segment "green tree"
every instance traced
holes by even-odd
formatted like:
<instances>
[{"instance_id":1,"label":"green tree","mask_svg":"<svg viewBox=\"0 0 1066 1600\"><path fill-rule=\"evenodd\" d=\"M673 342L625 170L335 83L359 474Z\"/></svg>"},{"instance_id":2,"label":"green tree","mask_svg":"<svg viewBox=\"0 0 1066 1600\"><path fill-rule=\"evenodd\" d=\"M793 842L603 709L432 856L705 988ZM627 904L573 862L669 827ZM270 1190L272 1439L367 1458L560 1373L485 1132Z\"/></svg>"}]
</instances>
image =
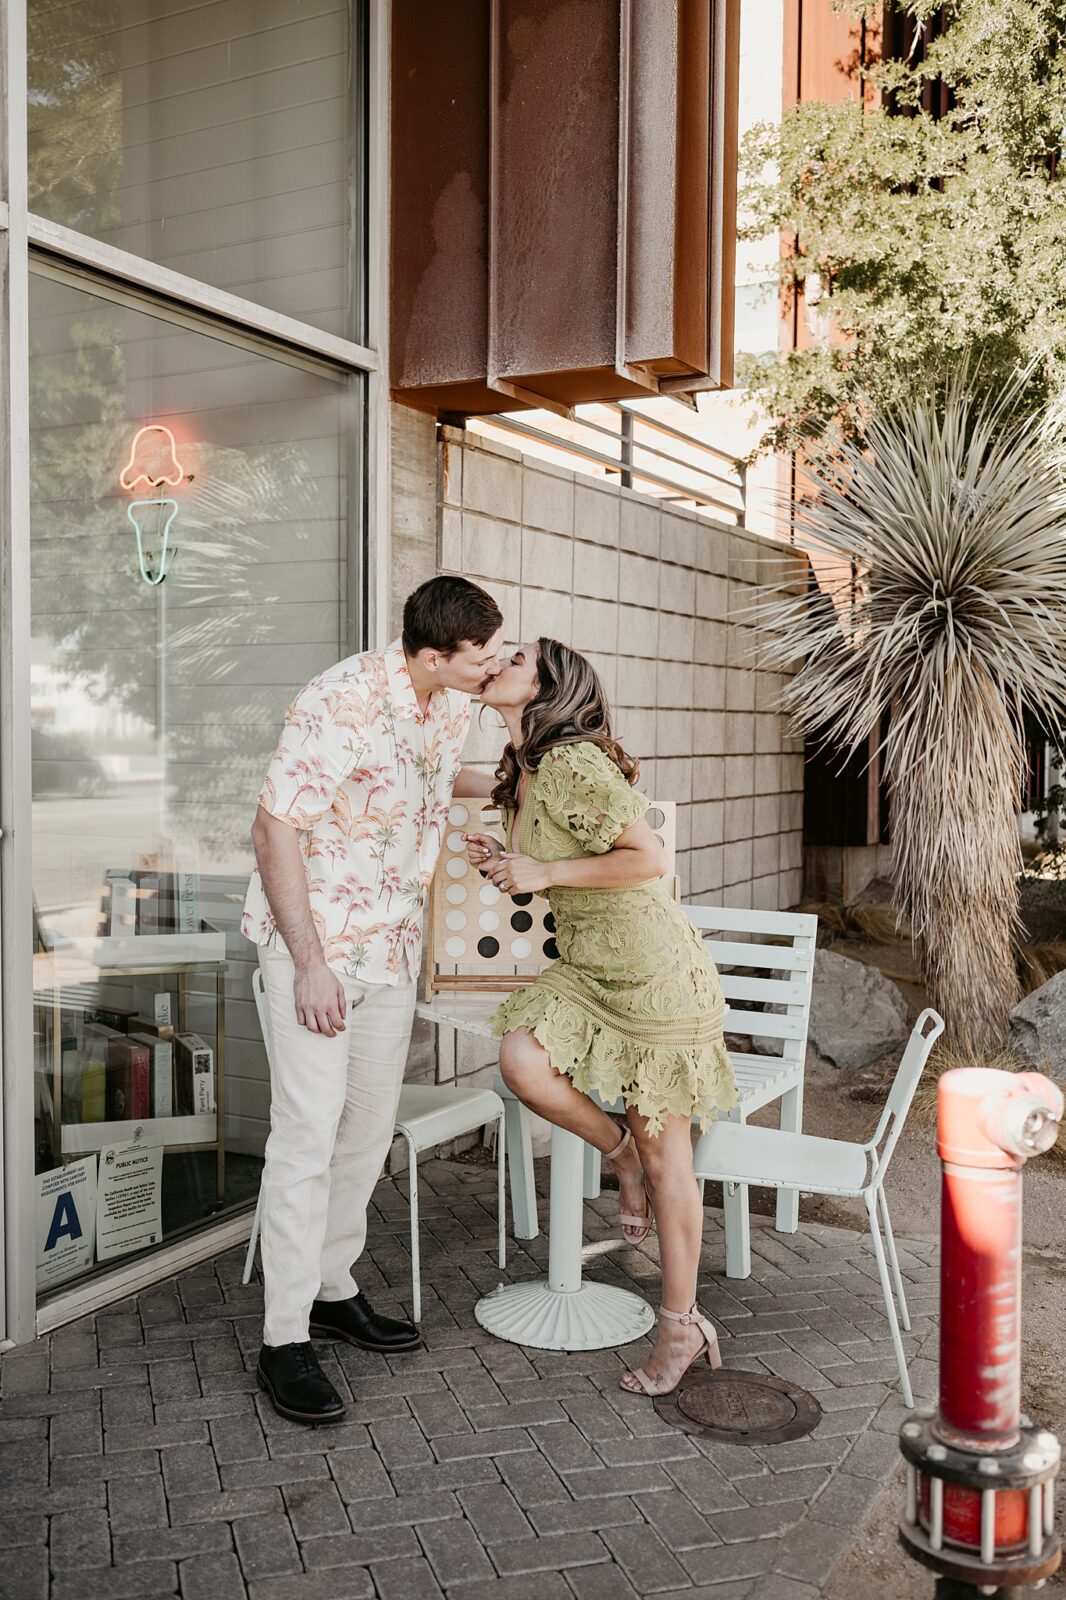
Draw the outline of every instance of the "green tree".
<instances>
[{"instance_id":1,"label":"green tree","mask_svg":"<svg viewBox=\"0 0 1066 1600\"><path fill-rule=\"evenodd\" d=\"M976 391L995 394L1019 364L1031 370L1023 403L1033 410L1066 388L1066 173L1062 151L1066 118L1066 3L1062 0L957 0L941 7L924 0L897 6L920 26L937 13L943 29L918 60L890 61L870 70L873 103L802 103L776 125L761 125L750 132L742 152L744 239L780 236L784 242L777 278L768 288L815 319L814 345L783 357L745 362L740 378L758 395L771 421L761 448L793 449L837 423L849 434L860 427L862 403L901 404L930 378L966 360ZM939 120L922 109L923 90L931 84L946 88L950 110Z\"/></svg>"}]
</instances>

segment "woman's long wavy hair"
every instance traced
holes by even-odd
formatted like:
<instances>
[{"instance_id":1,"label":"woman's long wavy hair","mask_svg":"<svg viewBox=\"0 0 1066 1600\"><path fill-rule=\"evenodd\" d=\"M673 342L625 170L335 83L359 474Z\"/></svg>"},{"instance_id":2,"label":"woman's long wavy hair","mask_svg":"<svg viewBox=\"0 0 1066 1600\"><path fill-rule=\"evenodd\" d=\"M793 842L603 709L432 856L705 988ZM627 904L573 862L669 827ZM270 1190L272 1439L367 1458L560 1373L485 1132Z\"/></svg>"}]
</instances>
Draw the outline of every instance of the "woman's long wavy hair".
<instances>
[{"instance_id":1,"label":"woman's long wavy hair","mask_svg":"<svg viewBox=\"0 0 1066 1600\"><path fill-rule=\"evenodd\" d=\"M612 733L609 705L597 673L585 657L555 639L543 637L538 640L538 692L523 710L521 748L507 744L496 772L497 782L491 796L494 805L515 811L521 773L534 773L548 750L567 743L588 742L597 745L613 761L630 784L636 783L640 764L624 750Z\"/></svg>"}]
</instances>

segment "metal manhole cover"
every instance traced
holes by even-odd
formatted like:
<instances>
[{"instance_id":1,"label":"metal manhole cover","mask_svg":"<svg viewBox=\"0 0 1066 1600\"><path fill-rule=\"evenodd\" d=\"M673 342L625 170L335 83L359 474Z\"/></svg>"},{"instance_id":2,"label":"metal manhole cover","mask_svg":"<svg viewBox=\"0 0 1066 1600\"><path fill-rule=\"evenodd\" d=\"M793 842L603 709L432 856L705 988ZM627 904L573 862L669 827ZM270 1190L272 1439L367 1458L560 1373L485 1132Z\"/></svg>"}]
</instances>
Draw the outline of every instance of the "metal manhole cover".
<instances>
[{"instance_id":1,"label":"metal manhole cover","mask_svg":"<svg viewBox=\"0 0 1066 1600\"><path fill-rule=\"evenodd\" d=\"M811 1432L821 1418L821 1409L812 1395L786 1380L760 1373L723 1368L715 1372L691 1370L672 1394L656 1397L655 1407L660 1416L683 1431L721 1442L741 1444L771 1444L799 1438Z\"/></svg>"}]
</instances>

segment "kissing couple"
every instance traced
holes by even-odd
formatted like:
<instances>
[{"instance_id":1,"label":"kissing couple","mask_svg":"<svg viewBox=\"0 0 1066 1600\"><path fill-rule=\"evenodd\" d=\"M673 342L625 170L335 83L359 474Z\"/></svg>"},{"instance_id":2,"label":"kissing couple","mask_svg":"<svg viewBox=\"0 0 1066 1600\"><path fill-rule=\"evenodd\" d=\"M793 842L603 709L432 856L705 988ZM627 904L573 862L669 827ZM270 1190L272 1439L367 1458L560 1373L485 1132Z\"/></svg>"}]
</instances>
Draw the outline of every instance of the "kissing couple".
<instances>
[{"instance_id":1,"label":"kissing couple","mask_svg":"<svg viewBox=\"0 0 1066 1600\"><path fill-rule=\"evenodd\" d=\"M252 834L256 860L244 908L241 931L257 946L272 1034L270 1127L262 1183L262 1249L265 1313L257 1379L280 1415L306 1424L341 1421L346 1406L318 1362L312 1339L343 1341L390 1356L422 1345L416 1324L376 1312L352 1274L366 1242L367 1208L390 1147L413 1021L425 905L452 799L491 801L501 812L507 845L484 833L464 834L469 859L505 894L545 894L554 918L559 959L504 1000L493 1017L504 1082L527 1107L592 1144L615 1166L620 1192L619 1226L634 1246L658 1228L663 1298L656 1342L644 1366L622 1375L623 1388L653 1396L669 1392L700 1356L720 1366L717 1333L695 1304L703 1212L692 1160L691 1123L732 1106L737 1090L722 1038L724 1002L715 965L663 877L662 847L646 820L637 762L617 741L600 679L587 659L562 642L544 637L503 653L503 617L491 595L462 577L440 576L421 585L405 602L402 637L387 648L349 657L319 675L293 699L259 796ZM494 777L461 764L473 700L498 712L508 737ZM600 1103L624 1105L621 1125Z\"/></svg>"}]
</instances>

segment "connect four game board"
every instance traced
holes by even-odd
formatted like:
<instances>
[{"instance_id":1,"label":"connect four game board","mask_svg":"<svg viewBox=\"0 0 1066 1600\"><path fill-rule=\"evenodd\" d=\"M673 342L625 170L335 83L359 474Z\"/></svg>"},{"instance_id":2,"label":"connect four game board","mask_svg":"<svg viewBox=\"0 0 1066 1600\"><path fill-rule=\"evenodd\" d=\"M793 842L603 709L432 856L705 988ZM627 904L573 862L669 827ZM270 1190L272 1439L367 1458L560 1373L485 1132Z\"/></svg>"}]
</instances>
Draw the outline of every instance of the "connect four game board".
<instances>
[{"instance_id":1,"label":"connect four game board","mask_svg":"<svg viewBox=\"0 0 1066 1600\"><path fill-rule=\"evenodd\" d=\"M554 937L555 927L547 898L538 894L505 895L467 862L462 832L484 832L503 840L501 814L489 803L466 801L452 804L431 892L425 974L427 996L439 990L469 989L503 993L531 980L558 955ZM664 876L673 879L676 817L674 803L653 802L645 816L664 846Z\"/></svg>"}]
</instances>

